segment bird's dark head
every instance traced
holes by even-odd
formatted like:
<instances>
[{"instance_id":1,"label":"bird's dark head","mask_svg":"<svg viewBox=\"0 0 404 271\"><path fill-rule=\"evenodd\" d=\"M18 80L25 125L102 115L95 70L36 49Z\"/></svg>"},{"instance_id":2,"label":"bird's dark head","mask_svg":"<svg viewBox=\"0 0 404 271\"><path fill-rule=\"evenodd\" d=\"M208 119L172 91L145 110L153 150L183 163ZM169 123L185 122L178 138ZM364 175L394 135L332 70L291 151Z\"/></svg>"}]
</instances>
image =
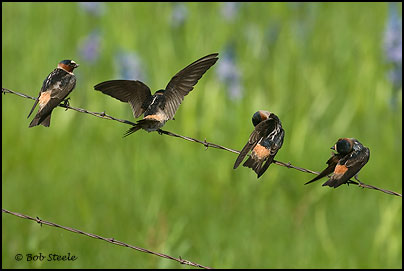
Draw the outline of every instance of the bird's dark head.
<instances>
[{"instance_id":1,"label":"bird's dark head","mask_svg":"<svg viewBox=\"0 0 404 271\"><path fill-rule=\"evenodd\" d=\"M341 154L346 154L350 153L353 149L353 140L349 138L340 138L333 147L330 148Z\"/></svg>"},{"instance_id":2,"label":"bird's dark head","mask_svg":"<svg viewBox=\"0 0 404 271\"><path fill-rule=\"evenodd\" d=\"M266 111L262 110L258 110L260 111L255 112L252 118L252 122L255 128L255 126L256 126L262 121L266 120L271 114L271 112Z\"/></svg>"},{"instance_id":3,"label":"bird's dark head","mask_svg":"<svg viewBox=\"0 0 404 271\"><path fill-rule=\"evenodd\" d=\"M70 60L62 60L62 61L58 63L58 68L60 68L68 72L71 72L80 65L75 62L76 61Z\"/></svg>"}]
</instances>

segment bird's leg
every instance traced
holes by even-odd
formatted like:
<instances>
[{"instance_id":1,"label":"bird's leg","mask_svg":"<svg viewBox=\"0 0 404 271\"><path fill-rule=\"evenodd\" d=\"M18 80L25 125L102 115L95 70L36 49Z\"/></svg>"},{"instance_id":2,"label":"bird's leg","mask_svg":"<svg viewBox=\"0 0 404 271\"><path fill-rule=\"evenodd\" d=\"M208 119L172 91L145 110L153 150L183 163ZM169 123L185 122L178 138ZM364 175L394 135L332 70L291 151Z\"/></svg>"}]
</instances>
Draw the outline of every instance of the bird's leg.
<instances>
[{"instance_id":1,"label":"bird's leg","mask_svg":"<svg viewBox=\"0 0 404 271\"><path fill-rule=\"evenodd\" d=\"M359 186L359 187L363 187L364 189L364 186L362 182L358 179L358 178L356 173L354 177L357 182L358 180Z\"/></svg>"},{"instance_id":2,"label":"bird's leg","mask_svg":"<svg viewBox=\"0 0 404 271\"><path fill-rule=\"evenodd\" d=\"M66 108L66 111L70 105L69 101L70 99L70 97L67 98L63 101L61 105Z\"/></svg>"},{"instance_id":3,"label":"bird's leg","mask_svg":"<svg viewBox=\"0 0 404 271\"><path fill-rule=\"evenodd\" d=\"M349 186L349 184L353 184L358 185L360 184L356 182L351 180L349 180L345 183Z\"/></svg>"},{"instance_id":4,"label":"bird's leg","mask_svg":"<svg viewBox=\"0 0 404 271\"><path fill-rule=\"evenodd\" d=\"M164 132L160 129L157 130L157 131L159 135L162 135L163 133Z\"/></svg>"}]
</instances>

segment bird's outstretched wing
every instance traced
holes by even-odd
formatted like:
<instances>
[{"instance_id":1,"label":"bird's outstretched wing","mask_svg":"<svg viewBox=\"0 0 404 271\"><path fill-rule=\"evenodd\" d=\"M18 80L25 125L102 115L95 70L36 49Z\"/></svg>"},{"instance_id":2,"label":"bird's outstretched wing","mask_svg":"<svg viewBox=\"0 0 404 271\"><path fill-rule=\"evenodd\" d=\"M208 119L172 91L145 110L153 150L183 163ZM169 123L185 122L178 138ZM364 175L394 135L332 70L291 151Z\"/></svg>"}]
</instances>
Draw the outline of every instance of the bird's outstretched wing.
<instances>
[{"instance_id":1,"label":"bird's outstretched wing","mask_svg":"<svg viewBox=\"0 0 404 271\"><path fill-rule=\"evenodd\" d=\"M183 100L186 95L190 92L198 81L203 75L211 66L215 64L218 59L218 54L214 53L201 58L186 67L176 74L170 81L166 87L164 93L165 98L166 102L165 103L164 110L169 119L173 119L174 116L179 106Z\"/></svg>"},{"instance_id":2,"label":"bird's outstretched wing","mask_svg":"<svg viewBox=\"0 0 404 271\"><path fill-rule=\"evenodd\" d=\"M151 93L149 87L140 81L136 80L110 80L98 84L94 86L94 89L106 94L123 102L129 103L133 112L134 117L137 118L148 108L144 104L145 101L151 97Z\"/></svg>"}]
</instances>

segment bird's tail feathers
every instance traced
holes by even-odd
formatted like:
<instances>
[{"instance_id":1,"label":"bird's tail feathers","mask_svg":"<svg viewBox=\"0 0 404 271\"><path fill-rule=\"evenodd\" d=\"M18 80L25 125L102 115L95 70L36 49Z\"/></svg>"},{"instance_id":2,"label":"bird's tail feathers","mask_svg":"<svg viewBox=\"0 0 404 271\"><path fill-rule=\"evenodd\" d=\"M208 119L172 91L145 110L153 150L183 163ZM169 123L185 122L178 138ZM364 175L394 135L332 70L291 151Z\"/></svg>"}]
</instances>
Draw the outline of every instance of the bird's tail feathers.
<instances>
[{"instance_id":1,"label":"bird's tail feathers","mask_svg":"<svg viewBox=\"0 0 404 271\"><path fill-rule=\"evenodd\" d=\"M327 186L331 187L336 188L342 184L343 183L340 183L336 180L331 178L328 180L323 184L321 185L323 186Z\"/></svg>"},{"instance_id":2,"label":"bird's tail feathers","mask_svg":"<svg viewBox=\"0 0 404 271\"><path fill-rule=\"evenodd\" d=\"M159 127L160 121L153 119L142 119L138 121L137 122L137 123L125 133L123 137L125 137L141 129L143 129L150 132L151 131L155 131L159 130L155 127Z\"/></svg>"},{"instance_id":3,"label":"bird's tail feathers","mask_svg":"<svg viewBox=\"0 0 404 271\"><path fill-rule=\"evenodd\" d=\"M37 115L31 122L29 126L29 128L39 125L43 125L44 127L48 127L50 126L51 114L50 114L44 118L40 116Z\"/></svg>"},{"instance_id":4,"label":"bird's tail feathers","mask_svg":"<svg viewBox=\"0 0 404 271\"><path fill-rule=\"evenodd\" d=\"M271 164L272 164L274 156L270 156L266 161L264 165L262 166L261 167L258 173L257 178L258 178L263 175L266 170L267 170L270 165Z\"/></svg>"},{"instance_id":5,"label":"bird's tail feathers","mask_svg":"<svg viewBox=\"0 0 404 271\"><path fill-rule=\"evenodd\" d=\"M244 162L243 166L249 168L253 169L257 174L258 175L260 171L263 161L257 159L253 159L251 156Z\"/></svg>"},{"instance_id":6,"label":"bird's tail feathers","mask_svg":"<svg viewBox=\"0 0 404 271\"><path fill-rule=\"evenodd\" d=\"M127 130L123 136L124 137L126 137L139 130L140 128L141 130L141 126L137 124L135 124L135 125L128 130Z\"/></svg>"}]
</instances>

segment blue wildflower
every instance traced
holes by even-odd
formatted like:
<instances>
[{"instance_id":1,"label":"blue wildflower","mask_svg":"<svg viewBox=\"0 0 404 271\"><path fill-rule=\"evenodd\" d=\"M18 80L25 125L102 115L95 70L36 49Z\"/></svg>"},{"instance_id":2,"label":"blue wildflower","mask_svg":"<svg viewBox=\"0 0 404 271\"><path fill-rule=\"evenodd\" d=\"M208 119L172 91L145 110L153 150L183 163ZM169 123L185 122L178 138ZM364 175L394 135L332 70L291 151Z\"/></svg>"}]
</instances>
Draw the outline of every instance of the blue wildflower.
<instances>
[{"instance_id":1,"label":"blue wildflower","mask_svg":"<svg viewBox=\"0 0 404 271\"><path fill-rule=\"evenodd\" d=\"M174 27L178 27L184 24L188 16L188 10L185 4L183 3L173 3L171 18L171 25Z\"/></svg>"},{"instance_id":2,"label":"blue wildflower","mask_svg":"<svg viewBox=\"0 0 404 271\"><path fill-rule=\"evenodd\" d=\"M233 46L228 46L225 50L221 55L221 60L216 64L218 65L216 71L220 81L222 81L226 86L229 97L232 100L238 100L242 98L243 94L243 88L241 84L241 74L235 62L235 54Z\"/></svg>"},{"instance_id":3,"label":"blue wildflower","mask_svg":"<svg viewBox=\"0 0 404 271\"><path fill-rule=\"evenodd\" d=\"M224 2L223 4L222 2L221 13L225 19L229 21L234 19L236 16L241 6L241 3L239 2Z\"/></svg>"},{"instance_id":4,"label":"blue wildflower","mask_svg":"<svg viewBox=\"0 0 404 271\"><path fill-rule=\"evenodd\" d=\"M389 3L389 9L387 23L384 35L384 49L386 61L391 65L391 69L388 72L388 77L393 86L394 92L399 91L402 87L402 20L399 16L398 11L398 3ZM393 95L391 100L391 104L394 108L396 105L396 101L397 95Z\"/></svg>"},{"instance_id":5,"label":"blue wildflower","mask_svg":"<svg viewBox=\"0 0 404 271\"><path fill-rule=\"evenodd\" d=\"M134 52L127 52L121 51L116 54L115 59L115 63L117 64L118 68L118 74L120 79L131 80L139 80L144 82L146 78L144 71L142 62L138 55Z\"/></svg>"},{"instance_id":6,"label":"blue wildflower","mask_svg":"<svg viewBox=\"0 0 404 271\"><path fill-rule=\"evenodd\" d=\"M99 30L94 30L86 37L84 39L80 44L79 47L79 52L82 58L88 62L90 63L98 60L100 53L101 38L101 34Z\"/></svg>"},{"instance_id":7,"label":"blue wildflower","mask_svg":"<svg viewBox=\"0 0 404 271\"><path fill-rule=\"evenodd\" d=\"M84 10L90 14L97 16L100 16L104 14L105 10L105 3L101 2L80 2L78 3L80 7L80 8Z\"/></svg>"},{"instance_id":8,"label":"blue wildflower","mask_svg":"<svg viewBox=\"0 0 404 271\"><path fill-rule=\"evenodd\" d=\"M386 56L387 61L394 63L402 63L402 21L399 17L397 9L397 3L389 3L389 15L384 37L384 48Z\"/></svg>"}]
</instances>

